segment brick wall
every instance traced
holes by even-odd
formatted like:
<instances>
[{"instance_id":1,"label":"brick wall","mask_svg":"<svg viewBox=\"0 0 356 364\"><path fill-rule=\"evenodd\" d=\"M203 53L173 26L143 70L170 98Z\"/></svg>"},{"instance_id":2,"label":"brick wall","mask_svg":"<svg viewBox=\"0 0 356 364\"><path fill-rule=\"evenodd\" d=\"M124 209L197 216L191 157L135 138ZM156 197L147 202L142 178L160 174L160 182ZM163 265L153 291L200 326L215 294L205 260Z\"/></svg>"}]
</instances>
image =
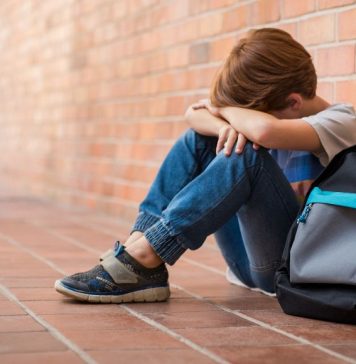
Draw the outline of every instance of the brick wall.
<instances>
[{"instance_id":1,"label":"brick wall","mask_svg":"<svg viewBox=\"0 0 356 364\"><path fill-rule=\"evenodd\" d=\"M308 47L314 58L319 77L319 93L331 101L348 101L356 104L355 49L356 25L356 0L174 0L1 0L0 5L0 134L1 150L0 159L1 183L31 196L41 196L59 203L89 207L115 215L126 227L135 216L139 202L144 196L165 154L175 139L186 127L182 116L189 103L207 95L212 77L234 42L252 27L269 26L283 28Z\"/></svg>"}]
</instances>

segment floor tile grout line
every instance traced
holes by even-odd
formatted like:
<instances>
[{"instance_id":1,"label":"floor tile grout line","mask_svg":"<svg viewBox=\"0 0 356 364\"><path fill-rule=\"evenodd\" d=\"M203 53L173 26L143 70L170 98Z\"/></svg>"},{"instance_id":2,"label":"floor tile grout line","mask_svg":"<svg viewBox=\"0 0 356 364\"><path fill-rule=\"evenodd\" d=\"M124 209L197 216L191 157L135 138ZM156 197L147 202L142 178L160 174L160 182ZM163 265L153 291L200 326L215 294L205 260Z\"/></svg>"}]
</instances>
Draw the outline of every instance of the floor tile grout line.
<instances>
[{"instance_id":1,"label":"floor tile grout line","mask_svg":"<svg viewBox=\"0 0 356 364\"><path fill-rule=\"evenodd\" d=\"M125 305L121 305L127 312L144 322L158 329L162 332L170 336L183 343L194 350L204 355L218 364L229 364L229 362L210 351L206 348L199 345L161 324L130 308ZM37 315L24 304L6 287L0 283L0 291L7 297L15 302L27 312L32 317L43 326L55 337L61 341L80 356L87 364L96 364L96 361L89 356L86 352L81 350L77 345L67 338L56 329L39 316ZM48 259L41 256L24 246L16 240L0 232L0 237L7 241L11 244L25 251L32 256L51 267L54 270L64 275L67 273L64 271Z\"/></svg>"},{"instance_id":2,"label":"floor tile grout line","mask_svg":"<svg viewBox=\"0 0 356 364\"><path fill-rule=\"evenodd\" d=\"M356 364L356 360L338 353L326 348L321 345L312 342L302 337L297 336L274 326L249 316L243 313L238 310L233 310L228 308L224 306L213 302L184 288L179 285L175 284L170 284L175 288L193 297L202 302L208 303L213 305L218 308L226 312L237 316L264 328L273 331L296 341L302 344L310 346L318 350L351 364Z\"/></svg>"},{"instance_id":3,"label":"floor tile grout line","mask_svg":"<svg viewBox=\"0 0 356 364\"><path fill-rule=\"evenodd\" d=\"M0 283L0 290L4 296L8 298L11 301L15 303L19 306L31 317L42 326L56 339L61 342L70 350L79 356L85 363L90 364L98 364L93 358L74 343L53 326L51 325L41 317L36 314L15 296L7 287Z\"/></svg>"},{"instance_id":4,"label":"floor tile grout line","mask_svg":"<svg viewBox=\"0 0 356 364\"><path fill-rule=\"evenodd\" d=\"M137 311L130 308L125 304L122 305L122 307L133 316L145 322L151 326L158 329L168 335L172 337L193 349L198 352L206 356L214 361L214 362L222 364L228 364L229 362L222 358L217 355L206 348L199 345L172 330L165 326Z\"/></svg>"},{"instance_id":5,"label":"floor tile grout line","mask_svg":"<svg viewBox=\"0 0 356 364\"><path fill-rule=\"evenodd\" d=\"M332 356L336 357L352 364L356 364L356 360L353 359L333 351L322 346L323 345L316 344L302 337L297 336L289 333L283 330L277 328L262 321L257 320L249 316L239 312L240 317L245 316L245 319L254 322L260 322L259 326L264 327L269 330L279 332L284 335L298 342L304 341L318 350L327 353ZM42 225L37 225L39 226L48 232L60 238L64 239L65 235L62 233L55 232L50 228L43 227ZM223 273L221 271L217 272L209 267L201 263L196 262L194 265L198 266L203 269L210 271L217 274L221 275ZM186 290L182 287L175 285L177 288L180 287L180 289L187 293L191 296L199 299L206 300L200 296ZM217 307L227 312L231 311L232 314L235 311L229 309L225 306L214 304ZM192 260L187 258L183 257L187 262L191 264ZM80 244L76 239L70 238L71 242L73 240ZM93 249L97 254L100 254L99 250ZM84 226L86 224L81 224ZM97 229L93 229L96 230L101 230Z\"/></svg>"}]
</instances>

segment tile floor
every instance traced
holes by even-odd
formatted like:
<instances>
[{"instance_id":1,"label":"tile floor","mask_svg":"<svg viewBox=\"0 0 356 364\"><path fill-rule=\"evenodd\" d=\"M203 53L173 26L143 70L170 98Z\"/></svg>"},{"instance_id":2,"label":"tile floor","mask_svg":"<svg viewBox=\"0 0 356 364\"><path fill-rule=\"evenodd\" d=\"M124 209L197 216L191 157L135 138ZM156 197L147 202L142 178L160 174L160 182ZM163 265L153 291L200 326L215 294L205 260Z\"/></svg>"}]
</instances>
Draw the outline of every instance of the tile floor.
<instances>
[{"instance_id":1,"label":"tile floor","mask_svg":"<svg viewBox=\"0 0 356 364\"><path fill-rule=\"evenodd\" d=\"M78 303L55 292L53 285L54 280L64 275L87 269L96 264L99 254L107 249L117 239L124 238L125 232L115 219L79 209L59 207L43 201L0 192L0 363L67 363L217 363L356 363L356 326L333 324L284 315L275 299L228 284L224 278L225 265L214 243L209 240L199 251L187 253L170 271L172 291L172 297L168 302L148 304L102 305Z\"/></svg>"}]
</instances>

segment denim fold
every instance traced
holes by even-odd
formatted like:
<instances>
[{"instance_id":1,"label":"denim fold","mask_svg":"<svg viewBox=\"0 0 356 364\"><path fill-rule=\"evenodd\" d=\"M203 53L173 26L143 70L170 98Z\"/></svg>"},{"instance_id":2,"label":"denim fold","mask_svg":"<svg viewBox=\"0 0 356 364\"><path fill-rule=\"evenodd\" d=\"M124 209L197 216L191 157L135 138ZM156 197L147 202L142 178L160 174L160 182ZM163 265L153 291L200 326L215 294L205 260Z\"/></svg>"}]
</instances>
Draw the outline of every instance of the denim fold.
<instances>
[{"instance_id":1,"label":"denim fold","mask_svg":"<svg viewBox=\"0 0 356 364\"><path fill-rule=\"evenodd\" d=\"M162 260L172 266L181 256L187 249L182 246L177 240L176 238L171 236L168 230L165 225L162 221L159 221L145 231L144 235L156 253Z\"/></svg>"},{"instance_id":2,"label":"denim fold","mask_svg":"<svg viewBox=\"0 0 356 364\"><path fill-rule=\"evenodd\" d=\"M130 235L135 231L144 232L153 225L159 220L159 217L153 216L155 215L148 214L144 212L140 212L137 217L135 222L131 230Z\"/></svg>"}]
</instances>

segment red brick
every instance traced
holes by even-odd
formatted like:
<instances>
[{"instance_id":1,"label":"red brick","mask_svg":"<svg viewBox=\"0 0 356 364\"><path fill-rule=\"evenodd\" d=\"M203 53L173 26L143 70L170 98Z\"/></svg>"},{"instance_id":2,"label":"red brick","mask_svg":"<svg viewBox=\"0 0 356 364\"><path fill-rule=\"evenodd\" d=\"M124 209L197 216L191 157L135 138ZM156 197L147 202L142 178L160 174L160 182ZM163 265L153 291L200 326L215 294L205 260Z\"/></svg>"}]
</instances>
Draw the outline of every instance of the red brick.
<instances>
[{"instance_id":1,"label":"red brick","mask_svg":"<svg viewBox=\"0 0 356 364\"><path fill-rule=\"evenodd\" d=\"M228 55L233 47L237 42L235 38L236 37L226 37L228 38L224 38L213 41L210 46L210 59L211 61L224 60Z\"/></svg>"},{"instance_id":2,"label":"red brick","mask_svg":"<svg viewBox=\"0 0 356 364\"><path fill-rule=\"evenodd\" d=\"M223 23L223 15L220 13L213 13L213 14L206 16L203 17L198 20L198 34L200 37L204 37L214 35L220 32L221 32Z\"/></svg>"},{"instance_id":3,"label":"red brick","mask_svg":"<svg viewBox=\"0 0 356 364\"><path fill-rule=\"evenodd\" d=\"M251 13L252 24L257 25L272 22L278 20L280 17L280 2L277 0L258 0L252 4Z\"/></svg>"},{"instance_id":4,"label":"red brick","mask_svg":"<svg viewBox=\"0 0 356 364\"><path fill-rule=\"evenodd\" d=\"M318 5L319 9L323 9L335 7L339 7L350 4L354 3L354 0L319 0L318 3Z\"/></svg>"},{"instance_id":5,"label":"red brick","mask_svg":"<svg viewBox=\"0 0 356 364\"><path fill-rule=\"evenodd\" d=\"M311 18L301 21L299 31L299 41L304 45L309 45L314 44L325 43L330 42L334 40L334 15L324 15Z\"/></svg>"},{"instance_id":6,"label":"red brick","mask_svg":"<svg viewBox=\"0 0 356 364\"><path fill-rule=\"evenodd\" d=\"M194 64L207 62L209 58L209 50L210 48L209 43L205 42L204 43L200 43L192 45L190 48L190 63Z\"/></svg>"},{"instance_id":7,"label":"red brick","mask_svg":"<svg viewBox=\"0 0 356 364\"><path fill-rule=\"evenodd\" d=\"M338 22L339 30L338 28L339 35L339 39L355 39L356 35L356 8L352 9L338 14Z\"/></svg>"},{"instance_id":8,"label":"red brick","mask_svg":"<svg viewBox=\"0 0 356 364\"><path fill-rule=\"evenodd\" d=\"M285 0L281 2L282 6L282 13L284 18L288 18L297 16L302 15L306 13L309 13L315 10L315 3L314 1L306 0L300 0L296 1L292 0Z\"/></svg>"},{"instance_id":9,"label":"red brick","mask_svg":"<svg viewBox=\"0 0 356 364\"><path fill-rule=\"evenodd\" d=\"M333 102L333 92L334 86L333 88L333 83L329 82L318 82L317 89L317 94L321 97L325 99L330 102Z\"/></svg>"},{"instance_id":10,"label":"red brick","mask_svg":"<svg viewBox=\"0 0 356 364\"><path fill-rule=\"evenodd\" d=\"M275 26L277 28L285 31L291 35L294 39L297 39L297 23L283 23Z\"/></svg>"},{"instance_id":11,"label":"red brick","mask_svg":"<svg viewBox=\"0 0 356 364\"><path fill-rule=\"evenodd\" d=\"M354 105L356 105L356 80L347 80L343 81L340 81L336 82L335 87L335 101L342 102L348 102Z\"/></svg>"},{"instance_id":12,"label":"red brick","mask_svg":"<svg viewBox=\"0 0 356 364\"><path fill-rule=\"evenodd\" d=\"M317 50L317 60L316 64L315 64L318 76L328 76L343 75L352 74L355 70L355 45L344 45L342 46L337 46L326 48L322 48Z\"/></svg>"},{"instance_id":13,"label":"red brick","mask_svg":"<svg viewBox=\"0 0 356 364\"><path fill-rule=\"evenodd\" d=\"M240 6L232 10L230 10L224 13L223 21L223 25L222 29L224 32L228 32L235 31L247 26L249 21L248 17L249 15L250 7L246 6Z\"/></svg>"}]
</instances>

